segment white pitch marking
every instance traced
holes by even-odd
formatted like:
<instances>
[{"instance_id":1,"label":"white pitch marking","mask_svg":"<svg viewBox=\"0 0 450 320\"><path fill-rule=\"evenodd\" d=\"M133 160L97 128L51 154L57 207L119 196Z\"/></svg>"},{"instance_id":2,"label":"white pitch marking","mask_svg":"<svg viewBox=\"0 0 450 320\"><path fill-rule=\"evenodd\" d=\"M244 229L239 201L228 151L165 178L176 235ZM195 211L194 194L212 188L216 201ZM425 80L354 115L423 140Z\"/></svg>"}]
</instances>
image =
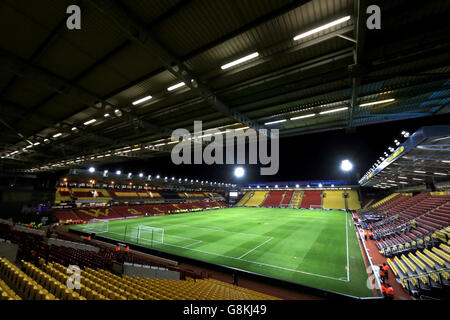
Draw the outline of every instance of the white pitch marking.
<instances>
[{"instance_id":1,"label":"white pitch marking","mask_svg":"<svg viewBox=\"0 0 450 320\"><path fill-rule=\"evenodd\" d=\"M271 238L270 238L254 248L240 256L240 257L237 258L240 259L250 253L263 245L268 242L274 239L272 236Z\"/></svg>"},{"instance_id":2,"label":"white pitch marking","mask_svg":"<svg viewBox=\"0 0 450 320\"><path fill-rule=\"evenodd\" d=\"M243 261L246 262L263 266L279 269L287 271L305 274L313 276L325 278L339 281L348 282L348 280L343 280L339 278L336 278L307 272L278 266L268 264L254 261L251 260L241 259L216 253L204 251L202 250L190 248L186 248L185 246L181 246L167 243L162 244L165 245L181 248L206 254L218 256L235 260ZM110 233L119 235L123 236L123 234L112 232L108 232ZM144 242L148 242L150 241L142 240Z\"/></svg>"},{"instance_id":3,"label":"white pitch marking","mask_svg":"<svg viewBox=\"0 0 450 320\"><path fill-rule=\"evenodd\" d=\"M345 216L346 218L345 224L346 226L346 238L347 254L347 281L350 281L349 276L349 254L348 237L348 225L347 220L348 222L347 214L347 212Z\"/></svg>"}]
</instances>

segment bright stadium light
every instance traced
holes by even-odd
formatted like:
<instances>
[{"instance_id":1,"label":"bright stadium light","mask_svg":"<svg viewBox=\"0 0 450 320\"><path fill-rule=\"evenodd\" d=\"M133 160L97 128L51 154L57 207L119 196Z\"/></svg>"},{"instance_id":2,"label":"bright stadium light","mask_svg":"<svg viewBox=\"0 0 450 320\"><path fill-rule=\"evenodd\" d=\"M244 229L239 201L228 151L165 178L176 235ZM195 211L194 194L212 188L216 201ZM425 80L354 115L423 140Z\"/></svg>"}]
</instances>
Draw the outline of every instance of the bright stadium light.
<instances>
[{"instance_id":1,"label":"bright stadium light","mask_svg":"<svg viewBox=\"0 0 450 320\"><path fill-rule=\"evenodd\" d=\"M269 125L279 123L286 122L287 120L285 119L281 119L283 120L279 120L268 122L266 122L265 125Z\"/></svg>"},{"instance_id":2,"label":"bright stadium light","mask_svg":"<svg viewBox=\"0 0 450 320\"><path fill-rule=\"evenodd\" d=\"M370 102L361 104L359 105L360 107L367 106L375 105L391 102L395 101L395 99L393 98L389 99L387 99L383 100Z\"/></svg>"},{"instance_id":3,"label":"bright stadium light","mask_svg":"<svg viewBox=\"0 0 450 320\"><path fill-rule=\"evenodd\" d=\"M223 70L227 69L231 67L247 61L252 59L258 56L260 54L257 52L255 52L253 53L238 59L226 64L221 66L222 71Z\"/></svg>"},{"instance_id":4,"label":"bright stadium light","mask_svg":"<svg viewBox=\"0 0 450 320\"><path fill-rule=\"evenodd\" d=\"M83 123L85 124L83 125L87 125L86 126L93 123L97 121L96 119L93 119L89 120Z\"/></svg>"},{"instance_id":5,"label":"bright stadium light","mask_svg":"<svg viewBox=\"0 0 450 320\"><path fill-rule=\"evenodd\" d=\"M146 101L152 98L152 96L150 95L145 97L144 97L133 102L131 103L134 105L136 105Z\"/></svg>"},{"instance_id":6,"label":"bright stadium light","mask_svg":"<svg viewBox=\"0 0 450 320\"><path fill-rule=\"evenodd\" d=\"M300 116L293 117L289 119L291 120L296 120L306 118L313 117L317 114L314 113L313 114L309 114Z\"/></svg>"},{"instance_id":7,"label":"bright stadium light","mask_svg":"<svg viewBox=\"0 0 450 320\"><path fill-rule=\"evenodd\" d=\"M324 111L323 111L318 114L322 114L320 115L324 114L333 113L343 111L348 109L348 107L344 107L340 108L330 110Z\"/></svg>"},{"instance_id":8,"label":"bright stadium light","mask_svg":"<svg viewBox=\"0 0 450 320\"><path fill-rule=\"evenodd\" d=\"M139 177L142 178L144 174L143 173L139 173Z\"/></svg>"},{"instance_id":9,"label":"bright stadium light","mask_svg":"<svg viewBox=\"0 0 450 320\"><path fill-rule=\"evenodd\" d=\"M95 172L95 168L93 167L91 167L87 170L91 173Z\"/></svg>"},{"instance_id":10,"label":"bright stadium light","mask_svg":"<svg viewBox=\"0 0 450 320\"><path fill-rule=\"evenodd\" d=\"M341 162L341 170L345 171L349 171L352 170L353 166L353 164L348 160L346 159Z\"/></svg>"},{"instance_id":11,"label":"bright stadium light","mask_svg":"<svg viewBox=\"0 0 450 320\"><path fill-rule=\"evenodd\" d=\"M311 35L319 32L337 25L349 20L352 17L348 16L346 16L339 19L333 21L329 23L325 24L321 26L308 31L295 36L293 39L295 40L295 41Z\"/></svg>"},{"instance_id":12,"label":"bright stadium light","mask_svg":"<svg viewBox=\"0 0 450 320\"><path fill-rule=\"evenodd\" d=\"M119 171L118 169L116 172L117 175L120 175L121 173L120 169Z\"/></svg>"},{"instance_id":13,"label":"bright stadium light","mask_svg":"<svg viewBox=\"0 0 450 320\"><path fill-rule=\"evenodd\" d=\"M168 91L172 91L185 85L185 83L183 82L179 82L181 83L178 83L167 88Z\"/></svg>"},{"instance_id":14,"label":"bright stadium light","mask_svg":"<svg viewBox=\"0 0 450 320\"><path fill-rule=\"evenodd\" d=\"M240 178L244 176L245 172L245 170L241 167L237 167L234 171L234 175L238 178Z\"/></svg>"}]
</instances>

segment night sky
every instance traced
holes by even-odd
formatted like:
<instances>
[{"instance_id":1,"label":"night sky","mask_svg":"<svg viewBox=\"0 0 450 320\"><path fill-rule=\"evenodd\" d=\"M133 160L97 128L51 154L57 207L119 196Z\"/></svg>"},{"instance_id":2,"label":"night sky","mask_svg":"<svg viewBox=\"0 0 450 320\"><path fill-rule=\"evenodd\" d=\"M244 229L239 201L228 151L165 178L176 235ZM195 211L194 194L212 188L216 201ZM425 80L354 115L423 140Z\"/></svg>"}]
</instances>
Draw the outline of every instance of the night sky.
<instances>
[{"instance_id":1,"label":"night sky","mask_svg":"<svg viewBox=\"0 0 450 320\"><path fill-rule=\"evenodd\" d=\"M98 170L107 169L111 171L119 169L124 173L131 172L135 174L142 171L146 174L166 176L170 177L195 179L229 183L274 182L335 179L345 179L349 178L339 168L341 160L348 159L353 162L355 174L361 177L367 170L390 146L395 147L393 142L397 138L401 143L405 140L400 133L404 130L413 133L422 126L435 125L445 125L450 124L450 116L437 116L391 122L381 124L358 127L353 133L348 133L344 130L337 130L298 136L288 137L280 139L280 167L278 173L272 176L260 176L260 165L242 165L246 171L245 177L238 179L234 177L233 172L238 165L175 165L171 162L170 155L152 159L97 166Z\"/></svg>"}]
</instances>

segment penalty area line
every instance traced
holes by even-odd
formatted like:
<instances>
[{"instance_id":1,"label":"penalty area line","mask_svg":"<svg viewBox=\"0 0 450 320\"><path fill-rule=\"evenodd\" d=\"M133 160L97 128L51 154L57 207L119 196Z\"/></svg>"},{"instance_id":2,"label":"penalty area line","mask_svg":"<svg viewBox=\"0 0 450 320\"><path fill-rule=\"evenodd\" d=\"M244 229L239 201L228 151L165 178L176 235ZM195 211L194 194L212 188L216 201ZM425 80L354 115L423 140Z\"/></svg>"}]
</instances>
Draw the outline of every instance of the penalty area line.
<instances>
[{"instance_id":1,"label":"penalty area line","mask_svg":"<svg viewBox=\"0 0 450 320\"><path fill-rule=\"evenodd\" d=\"M188 248L185 246L176 245L174 244L164 243L161 245L176 247L201 253L209 255L217 256L234 260L246 262L262 266L293 272L297 273L306 274L312 276L324 278L344 282L348 282L348 280L340 278L336 278L328 276L317 274L312 273L294 269L273 265L255 261L238 258L215 253L192 248ZM123 236L123 234L113 232L109 232L111 233ZM147 241L143 240L143 242L151 242Z\"/></svg>"},{"instance_id":2,"label":"penalty area line","mask_svg":"<svg viewBox=\"0 0 450 320\"><path fill-rule=\"evenodd\" d=\"M259 245L245 253L236 259L240 259L252 252L266 243L274 239L275 238L271 237Z\"/></svg>"}]
</instances>

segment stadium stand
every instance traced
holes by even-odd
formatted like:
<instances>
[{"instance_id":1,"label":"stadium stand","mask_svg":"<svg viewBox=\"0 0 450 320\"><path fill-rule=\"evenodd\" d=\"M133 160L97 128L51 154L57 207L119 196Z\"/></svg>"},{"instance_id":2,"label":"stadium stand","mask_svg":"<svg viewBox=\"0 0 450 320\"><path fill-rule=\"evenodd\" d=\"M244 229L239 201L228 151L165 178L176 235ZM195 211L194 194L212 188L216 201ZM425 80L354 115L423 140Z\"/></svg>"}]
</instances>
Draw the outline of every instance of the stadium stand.
<instances>
[{"instance_id":1,"label":"stadium stand","mask_svg":"<svg viewBox=\"0 0 450 320\"><path fill-rule=\"evenodd\" d=\"M96 219L105 219L118 218L122 218L122 216L120 215L111 208L86 208L84 209L75 209L73 210L76 214L79 217L83 220L87 221L95 218Z\"/></svg>"},{"instance_id":2,"label":"stadium stand","mask_svg":"<svg viewBox=\"0 0 450 320\"><path fill-rule=\"evenodd\" d=\"M328 209L345 209L346 205L344 197L344 191L339 191L327 190L323 192L323 208Z\"/></svg>"},{"instance_id":3,"label":"stadium stand","mask_svg":"<svg viewBox=\"0 0 450 320\"><path fill-rule=\"evenodd\" d=\"M12 299L19 300L18 296L25 300L57 300L57 298L25 273L23 272L16 266L5 258L0 258L0 271L1 279L12 289L8 294L13 296Z\"/></svg>"},{"instance_id":4,"label":"stadium stand","mask_svg":"<svg viewBox=\"0 0 450 320\"><path fill-rule=\"evenodd\" d=\"M244 196L240 199L236 205L239 206L245 206L245 205L249 199L253 196L253 191L249 191L247 192L246 192Z\"/></svg>"},{"instance_id":5,"label":"stadium stand","mask_svg":"<svg viewBox=\"0 0 450 320\"><path fill-rule=\"evenodd\" d=\"M152 213L150 212L152 211L148 210L146 206L114 206L114 210L122 216L125 217L138 216L148 214Z\"/></svg>"},{"instance_id":6,"label":"stadium stand","mask_svg":"<svg viewBox=\"0 0 450 320\"><path fill-rule=\"evenodd\" d=\"M290 204L289 202L289 207L293 208L297 208L301 207L302 200L304 196L304 191L295 191L292 196L291 199Z\"/></svg>"},{"instance_id":7,"label":"stadium stand","mask_svg":"<svg viewBox=\"0 0 450 320\"><path fill-rule=\"evenodd\" d=\"M81 220L75 213L75 212L70 209L58 209L56 210L55 211L55 215L59 221L74 220Z\"/></svg>"},{"instance_id":8,"label":"stadium stand","mask_svg":"<svg viewBox=\"0 0 450 320\"><path fill-rule=\"evenodd\" d=\"M230 300L234 299L243 300L272 300L276 298L247 289L230 285L221 281L210 279L191 281L193 280L173 280L124 276L118 276L104 269L94 269L89 267L85 267L81 274L82 278L81 288L77 292L82 296L90 300L107 300L111 299L116 300L182 300L186 299L199 300ZM42 260L40 260L41 267L48 275L65 282L67 278L66 271L66 267L57 263L46 263Z\"/></svg>"},{"instance_id":9,"label":"stadium stand","mask_svg":"<svg viewBox=\"0 0 450 320\"><path fill-rule=\"evenodd\" d=\"M0 280L0 300L21 300L21 298L2 280Z\"/></svg>"},{"instance_id":10,"label":"stadium stand","mask_svg":"<svg viewBox=\"0 0 450 320\"><path fill-rule=\"evenodd\" d=\"M429 291L433 289L446 287L450 287L450 256L444 250L449 248L445 244L441 244L438 246L433 246L430 251L429 249L418 250L404 254L398 255L391 259L387 260L390 267L404 288L410 292L419 291Z\"/></svg>"},{"instance_id":11,"label":"stadium stand","mask_svg":"<svg viewBox=\"0 0 450 320\"><path fill-rule=\"evenodd\" d=\"M269 193L269 191L254 191L252 196L250 198L244 205L245 206L253 207L258 206L260 206L264 201Z\"/></svg>"},{"instance_id":12,"label":"stadium stand","mask_svg":"<svg viewBox=\"0 0 450 320\"><path fill-rule=\"evenodd\" d=\"M60 204L58 203L70 201L72 200L71 194L69 190L69 188L59 187L58 187L56 192L55 195L55 203Z\"/></svg>"},{"instance_id":13,"label":"stadium stand","mask_svg":"<svg viewBox=\"0 0 450 320\"><path fill-rule=\"evenodd\" d=\"M114 258L115 251L102 249L97 253L90 251L71 248L62 249L57 246L50 246L49 262L40 257L36 265L22 259L20 261L21 269L6 259L0 257L0 300L142 300L169 300L173 299L212 300L272 300L277 298L241 287L234 286L214 279L182 280L172 280L121 275L115 275L105 269ZM69 277L66 265L74 265L81 266L81 282L79 288L70 289L66 284Z\"/></svg>"},{"instance_id":14,"label":"stadium stand","mask_svg":"<svg viewBox=\"0 0 450 320\"><path fill-rule=\"evenodd\" d=\"M301 208L309 208L312 206L321 206L322 204L322 199L321 194L322 196L322 191L305 191L304 194L304 196L301 203Z\"/></svg>"},{"instance_id":15,"label":"stadium stand","mask_svg":"<svg viewBox=\"0 0 450 320\"><path fill-rule=\"evenodd\" d=\"M379 200L373 199L371 199L363 197L362 201L361 202L361 208L365 209L370 207Z\"/></svg>"},{"instance_id":16,"label":"stadium stand","mask_svg":"<svg viewBox=\"0 0 450 320\"><path fill-rule=\"evenodd\" d=\"M419 249L423 250L429 248L438 241L447 242L449 238L447 228L450 223L450 195L438 194L431 192L421 192L413 196L407 195L395 194L389 197L376 208L362 214L362 216L369 214L374 216L378 215L382 220L368 224L372 230L375 243L381 254L388 257L396 256L402 254L407 254ZM400 262L396 266L400 274L404 268ZM392 203L390 207L386 207L388 203ZM406 266L408 270L408 262L404 262ZM415 280L411 280L416 285Z\"/></svg>"},{"instance_id":17,"label":"stadium stand","mask_svg":"<svg viewBox=\"0 0 450 320\"><path fill-rule=\"evenodd\" d=\"M268 207L279 207L284 195L284 191L270 191L261 206Z\"/></svg>"},{"instance_id":18,"label":"stadium stand","mask_svg":"<svg viewBox=\"0 0 450 320\"><path fill-rule=\"evenodd\" d=\"M136 191L121 190L119 191L110 189L110 192L114 200L124 200L122 201L129 200L136 200L140 199L140 198L136 192Z\"/></svg>"},{"instance_id":19,"label":"stadium stand","mask_svg":"<svg viewBox=\"0 0 450 320\"><path fill-rule=\"evenodd\" d=\"M147 190L149 191L137 191L137 194L139 198L153 200L157 200L164 199L162 195L160 193L153 191Z\"/></svg>"},{"instance_id":20,"label":"stadium stand","mask_svg":"<svg viewBox=\"0 0 450 320\"><path fill-rule=\"evenodd\" d=\"M287 191L283 193L283 196L279 206L282 207L288 207L290 203L292 196L294 192L294 191L290 190L292 191Z\"/></svg>"},{"instance_id":21,"label":"stadium stand","mask_svg":"<svg viewBox=\"0 0 450 320\"><path fill-rule=\"evenodd\" d=\"M111 196L106 189L84 188L72 188L70 189L72 196L72 198L76 200L112 200Z\"/></svg>"},{"instance_id":22,"label":"stadium stand","mask_svg":"<svg viewBox=\"0 0 450 320\"><path fill-rule=\"evenodd\" d=\"M359 198L358 192L355 190L347 190L344 192L348 194L347 201L348 209L353 210L357 210L361 209L361 204Z\"/></svg>"}]
</instances>

